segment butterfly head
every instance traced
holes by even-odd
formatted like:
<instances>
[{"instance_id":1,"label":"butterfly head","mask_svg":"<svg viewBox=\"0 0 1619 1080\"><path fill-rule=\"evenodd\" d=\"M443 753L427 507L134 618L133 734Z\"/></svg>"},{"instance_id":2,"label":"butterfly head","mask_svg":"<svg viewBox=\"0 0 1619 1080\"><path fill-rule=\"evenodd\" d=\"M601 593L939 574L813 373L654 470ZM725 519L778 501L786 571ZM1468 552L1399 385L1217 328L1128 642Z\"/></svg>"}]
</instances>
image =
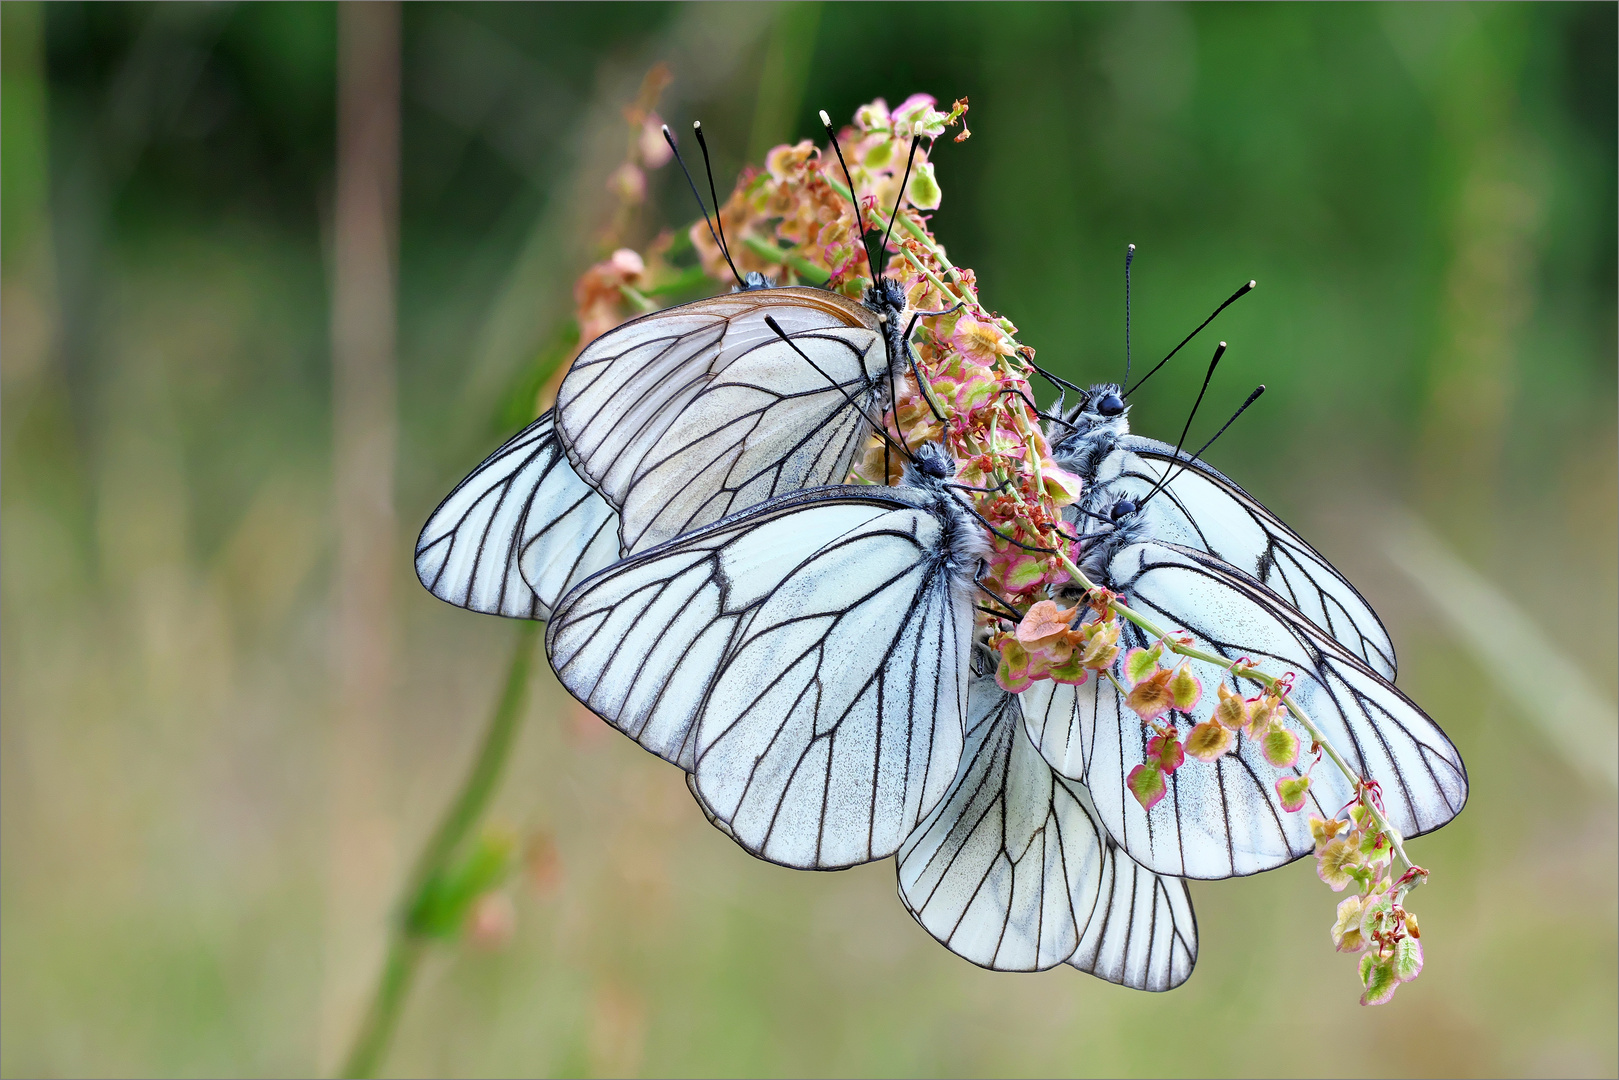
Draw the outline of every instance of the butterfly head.
<instances>
[{"instance_id":1,"label":"butterfly head","mask_svg":"<svg viewBox=\"0 0 1619 1080\"><path fill-rule=\"evenodd\" d=\"M1128 433L1128 407L1119 384L1104 383L1091 386L1080 401L1064 413L1055 427L1054 449L1060 453L1064 447L1073 447L1083 441L1094 442L1094 437L1100 434L1123 435Z\"/></svg>"},{"instance_id":2,"label":"butterfly head","mask_svg":"<svg viewBox=\"0 0 1619 1080\"><path fill-rule=\"evenodd\" d=\"M898 282L883 275L874 284L867 289L864 298L864 305L889 324L897 322L908 306L905 292Z\"/></svg>"},{"instance_id":3,"label":"butterfly head","mask_svg":"<svg viewBox=\"0 0 1619 1080\"><path fill-rule=\"evenodd\" d=\"M750 271L745 276L741 284L733 288L733 292L750 292L775 288L775 283L772 279L757 271Z\"/></svg>"},{"instance_id":4,"label":"butterfly head","mask_svg":"<svg viewBox=\"0 0 1619 1080\"><path fill-rule=\"evenodd\" d=\"M925 442L914 450L914 459L907 468L907 472L914 472L915 476L907 478L907 482L924 486L930 482L936 483L951 479L956 474L956 462L939 442Z\"/></svg>"}]
</instances>

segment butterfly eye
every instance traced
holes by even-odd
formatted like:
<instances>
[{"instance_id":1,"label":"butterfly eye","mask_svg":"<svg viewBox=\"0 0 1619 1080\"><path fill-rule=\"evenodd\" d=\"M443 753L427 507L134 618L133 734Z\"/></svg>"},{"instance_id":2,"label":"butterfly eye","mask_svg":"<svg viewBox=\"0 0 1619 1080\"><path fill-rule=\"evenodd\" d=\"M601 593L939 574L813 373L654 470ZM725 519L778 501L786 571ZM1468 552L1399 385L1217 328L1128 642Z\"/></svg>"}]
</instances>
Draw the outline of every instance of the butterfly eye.
<instances>
[{"instance_id":1,"label":"butterfly eye","mask_svg":"<svg viewBox=\"0 0 1619 1080\"><path fill-rule=\"evenodd\" d=\"M1110 517L1115 522L1136 513L1138 509L1137 505L1133 500L1123 499L1113 505L1110 511Z\"/></svg>"},{"instance_id":2,"label":"butterfly eye","mask_svg":"<svg viewBox=\"0 0 1619 1080\"><path fill-rule=\"evenodd\" d=\"M1122 414L1125 407L1122 398L1116 392L1109 392L1102 396L1097 402L1095 407L1097 412L1106 417L1113 417Z\"/></svg>"}]
</instances>

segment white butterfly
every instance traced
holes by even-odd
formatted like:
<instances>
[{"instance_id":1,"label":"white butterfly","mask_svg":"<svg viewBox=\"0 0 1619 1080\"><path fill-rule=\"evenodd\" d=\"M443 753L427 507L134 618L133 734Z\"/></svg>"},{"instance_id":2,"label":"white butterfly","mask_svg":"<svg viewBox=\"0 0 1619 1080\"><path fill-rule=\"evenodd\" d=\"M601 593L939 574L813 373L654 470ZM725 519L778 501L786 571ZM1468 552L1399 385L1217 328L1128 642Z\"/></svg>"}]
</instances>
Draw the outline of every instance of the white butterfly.
<instances>
[{"instance_id":1,"label":"white butterfly","mask_svg":"<svg viewBox=\"0 0 1619 1080\"><path fill-rule=\"evenodd\" d=\"M895 384L910 363L904 293L888 279L879 279L860 303L829 291L805 287L749 289L645 315L598 338L582 352L561 385L557 402L558 434L576 471L620 511L620 548L638 552L783 493L842 482L871 434L871 419L888 408ZM766 323L772 318L791 343Z\"/></svg>"},{"instance_id":2,"label":"white butterfly","mask_svg":"<svg viewBox=\"0 0 1619 1080\"><path fill-rule=\"evenodd\" d=\"M1124 595L1131 606L1161 626L1190 634L1196 647L1232 659L1248 656L1273 675L1294 672L1293 697L1361 776L1377 780L1389 819L1407 838L1433 830L1457 815L1466 799L1468 778L1459 755L1439 727L1385 678L1261 581L1204 551L1158 539L1152 515L1120 513L1111 528L1092 529L1080 567L1094 583ZM1277 773L1250 739L1213 764L1189 760L1169 777L1168 795L1148 812L1125 787L1127 774L1144 760L1148 731L1109 680L1101 679L1076 687L1040 682L1022 694L1028 732L1055 770L1088 786L1105 827L1140 864L1156 872L1197 879L1249 874L1284 864L1314 850L1304 814L1283 812L1271 785ZM1315 812L1329 818L1357 794L1341 774L1329 766L1315 769L1310 796ZM1188 660L1205 687L1202 699L1185 719L1196 723L1211 716L1222 677L1233 690L1253 691L1216 666ZM1141 630L1126 621L1122 646L1151 646ZM1307 764L1307 753L1288 774L1299 775Z\"/></svg>"},{"instance_id":3,"label":"white butterfly","mask_svg":"<svg viewBox=\"0 0 1619 1080\"><path fill-rule=\"evenodd\" d=\"M945 487L955 468L941 447L920 447L900 487L827 486L777 498L629 557L582 583L563 599L547 631L547 651L559 679L580 701L649 750L693 773L698 800L749 851L772 862L803 868L839 868L891 855L945 794L961 757L974 612L973 575L988 547L979 527Z\"/></svg>"},{"instance_id":4,"label":"white butterfly","mask_svg":"<svg viewBox=\"0 0 1619 1080\"><path fill-rule=\"evenodd\" d=\"M422 528L414 551L420 582L439 599L479 612L528 619L547 619L560 597L575 584L618 559L617 515L601 496L574 473L556 440L553 414L548 411L490 455L443 500Z\"/></svg>"},{"instance_id":5,"label":"white butterfly","mask_svg":"<svg viewBox=\"0 0 1619 1080\"><path fill-rule=\"evenodd\" d=\"M1197 958L1197 927L1184 881L1148 872L1131 860L1105 830L1084 786L1055 773L1027 737L1017 697L1002 690L991 677L978 676L970 684L966 746L958 773L946 796L901 848L897 861L900 898L921 926L958 955L991 970L1040 971L1065 962L1110 981L1139 989L1166 991L1186 981Z\"/></svg>"},{"instance_id":6,"label":"white butterfly","mask_svg":"<svg viewBox=\"0 0 1619 1080\"><path fill-rule=\"evenodd\" d=\"M1116 384L1093 385L1083 402L1051 427L1053 459L1085 480L1086 492L1071 520L1100 512L1126 499L1141 507L1144 528L1156 539L1203 551L1254 577L1285 598L1297 610L1388 680L1396 677L1394 647L1379 618L1360 594L1318 551L1237 484L1199 458L1161 442L1129 433L1128 409ZM1172 477L1162 491L1142 506L1142 501L1167 473Z\"/></svg>"}]
</instances>

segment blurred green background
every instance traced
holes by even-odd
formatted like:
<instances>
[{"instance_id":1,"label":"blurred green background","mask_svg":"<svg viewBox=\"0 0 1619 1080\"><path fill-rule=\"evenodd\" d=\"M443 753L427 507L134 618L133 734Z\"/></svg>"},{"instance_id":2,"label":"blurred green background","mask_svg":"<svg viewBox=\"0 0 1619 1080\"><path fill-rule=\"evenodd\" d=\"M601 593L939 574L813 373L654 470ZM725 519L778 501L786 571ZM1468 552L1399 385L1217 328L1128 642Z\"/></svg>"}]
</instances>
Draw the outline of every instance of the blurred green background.
<instances>
[{"instance_id":1,"label":"blurred green background","mask_svg":"<svg viewBox=\"0 0 1619 1080\"><path fill-rule=\"evenodd\" d=\"M510 402L570 316L570 290L612 208L604 178L624 153L622 109L657 59L675 75L660 110L676 126L703 118L721 175L875 96L971 97L970 142L940 144L938 234L1045 363L1075 379L1115 378L1123 363L1121 252L1136 242L1136 359L1160 355L1244 279L1261 285L1139 395L1135 428L1173 438L1216 336L1232 343L1209 407L1224 414L1259 380L1271 391L1210 455L1326 551L1385 615L1401 653L1401 684L1450 732L1471 767L1472 802L1458 822L1412 848L1434 877L1417 895L1428 969L1386 1008L1361 1010L1352 959L1331 952L1332 895L1304 862L1254 879L1192 885L1203 945L1192 981L1165 997L1124 991L1064 968L1033 977L984 973L940 948L901 910L887 863L838 874L799 874L752 861L704 823L677 774L573 707L542 666L495 817L554 854L515 884L516 934L503 948L441 948L411 999L387 1069L404 1074L1616 1075L1618 829L1612 781L1616 643L1615 5L407 5L403 13L397 476L392 707L384 750L369 767L386 859L357 932L332 922L333 733L330 286L337 13L329 5L38 5L3 5L3 486L0 669L0 1070L7 1075L280 1075L331 1071L349 1034L404 867L463 775L511 651L512 626L438 603L413 581L409 544L434 503L513 426ZM692 219L688 193L664 170L629 240Z\"/></svg>"}]
</instances>

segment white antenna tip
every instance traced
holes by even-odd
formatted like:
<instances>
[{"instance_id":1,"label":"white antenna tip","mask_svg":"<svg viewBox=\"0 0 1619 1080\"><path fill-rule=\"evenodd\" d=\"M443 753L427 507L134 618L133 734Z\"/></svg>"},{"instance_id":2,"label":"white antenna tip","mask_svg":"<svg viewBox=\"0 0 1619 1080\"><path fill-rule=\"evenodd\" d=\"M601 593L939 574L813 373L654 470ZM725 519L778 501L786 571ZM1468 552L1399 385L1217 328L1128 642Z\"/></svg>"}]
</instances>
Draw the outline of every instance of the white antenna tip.
<instances>
[{"instance_id":1,"label":"white antenna tip","mask_svg":"<svg viewBox=\"0 0 1619 1080\"><path fill-rule=\"evenodd\" d=\"M825 110L819 110L819 116L824 126L831 127L831 121L829 115Z\"/></svg>"},{"instance_id":2,"label":"white antenna tip","mask_svg":"<svg viewBox=\"0 0 1619 1080\"><path fill-rule=\"evenodd\" d=\"M1127 245L1127 250L1132 252L1136 250L1136 246L1132 243Z\"/></svg>"},{"instance_id":3,"label":"white antenna tip","mask_svg":"<svg viewBox=\"0 0 1619 1080\"><path fill-rule=\"evenodd\" d=\"M667 124L661 124L661 131L666 135L670 133L670 130Z\"/></svg>"},{"instance_id":4,"label":"white antenna tip","mask_svg":"<svg viewBox=\"0 0 1619 1080\"><path fill-rule=\"evenodd\" d=\"M1249 289L1254 289L1257 285L1257 281L1252 278L1248 284Z\"/></svg>"},{"instance_id":5,"label":"white antenna tip","mask_svg":"<svg viewBox=\"0 0 1619 1080\"><path fill-rule=\"evenodd\" d=\"M701 125L700 121L694 120L693 123L693 131L700 130Z\"/></svg>"},{"instance_id":6,"label":"white antenna tip","mask_svg":"<svg viewBox=\"0 0 1619 1080\"><path fill-rule=\"evenodd\" d=\"M1219 348L1223 349L1227 348L1227 342L1221 341L1219 344Z\"/></svg>"}]
</instances>

